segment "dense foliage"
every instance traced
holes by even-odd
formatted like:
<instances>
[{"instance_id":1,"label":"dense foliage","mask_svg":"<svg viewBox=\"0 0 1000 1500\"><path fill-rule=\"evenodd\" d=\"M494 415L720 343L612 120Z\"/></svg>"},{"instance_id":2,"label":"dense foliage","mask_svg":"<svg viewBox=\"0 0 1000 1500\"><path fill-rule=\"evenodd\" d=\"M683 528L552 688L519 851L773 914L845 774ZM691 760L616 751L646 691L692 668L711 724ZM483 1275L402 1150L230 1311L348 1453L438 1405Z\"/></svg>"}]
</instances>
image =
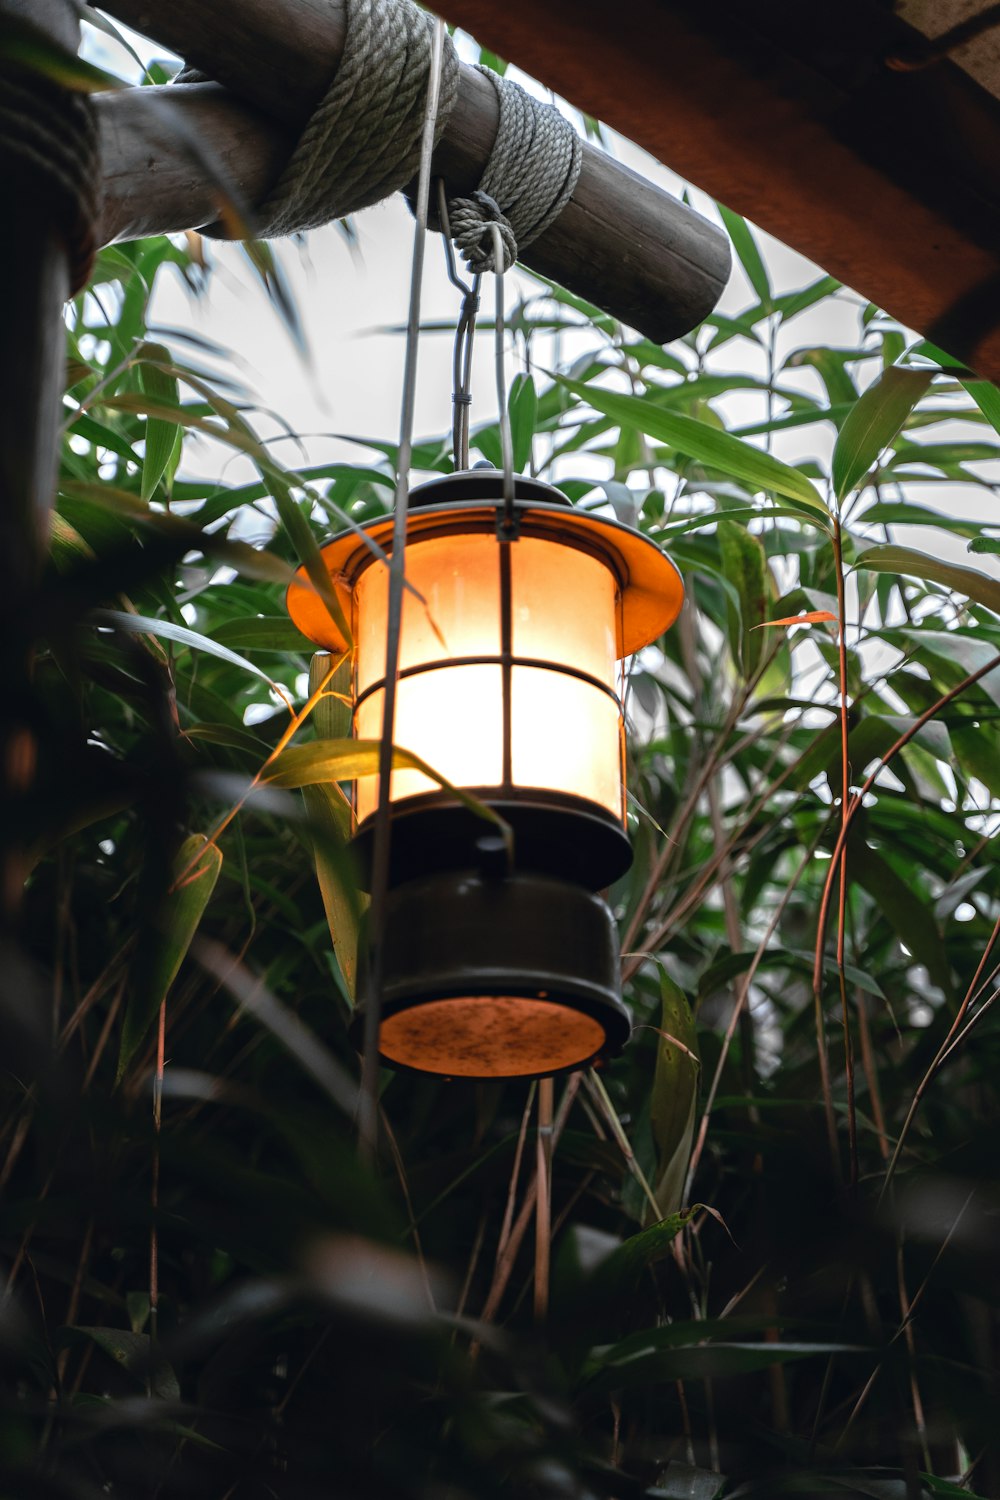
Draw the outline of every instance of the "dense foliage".
<instances>
[{"instance_id":1,"label":"dense foliage","mask_svg":"<svg viewBox=\"0 0 1000 1500\"><path fill-rule=\"evenodd\" d=\"M522 374L510 399L519 464L554 477L575 504L609 506L671 551L691 600L679 626L632 664L629 707L635 867L613 891L637 1032L624 1054L599 1073L556 1081L551 1220L534 1210L549 1165L535 1085L477 1085L384 1074L379 1158L363 1165L355 1138L357 1059L347 1040L358 900L343 853L343 706L310 690L329 675L282 613L286 578L330 530L389 508L395 448L370 449L363 467L283 468L195 340L149 336L145 314L157 276L207 277L190 246L159 239L107 251L69 318L65 449L34 657L35 774L15 836L31 848L20 948L6 959L2 1139L4 1302L0 1495L31 1496L600 1496L920 1495L1000 1492L997 1398L996 977L1000 880L991 850L1000 796L1000 584L978 570L900 548L892 530L917 523L996 552L1000 541L914 497L936 484L984 487L1000 454L1000 395L866 307L850 347L789 348L796 316L845 295L828 279L779 297L745 225L727 219L755 297L739 318L716 316L678 345L658 349L553 289L522 305L513 323L522 353L557 327L584 331L589 352L540 390ZM206 436L252 458L260 480L237 488L187 478L186 453ZM812 434L833 463L786 464L772 451L789 431ZM448 470L444 439L418 448L417 471ZM487 424L473 442L495 461L498 432Z\"/></svg>"}]
</instances>

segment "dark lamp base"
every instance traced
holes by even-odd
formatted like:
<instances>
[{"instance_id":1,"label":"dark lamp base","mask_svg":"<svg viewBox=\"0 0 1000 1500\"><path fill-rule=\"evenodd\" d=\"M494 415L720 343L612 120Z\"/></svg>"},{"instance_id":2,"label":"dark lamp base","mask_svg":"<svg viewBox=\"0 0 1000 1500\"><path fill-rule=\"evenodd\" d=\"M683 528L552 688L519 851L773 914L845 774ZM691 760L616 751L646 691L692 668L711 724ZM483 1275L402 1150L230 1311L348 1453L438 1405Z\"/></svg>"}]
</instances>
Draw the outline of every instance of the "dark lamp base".
<instances>
[{"instance_id":1,"label":"dark lamp base","mask_svg":"<svg viewBox=\"0 0 1000 1500\"><path fill-rule=\"evenodd\" d=\"M387 1064L448 1077L501 1078L544 1076L584 1066L598 1057L618 1051L630 1035L630 1018L620 994L618 937L611 911L601 898L570 882L521 871L505 876L468 870L436 873L400 884L389 892L382 942L382 1007L379 1051ZM364 1007L356 1015L353 1034L360 1043L364 1024Z\"/></svg>"},{"instance_id":2,"label":"dark lamp base","mask_svg":"<svg viewBox=\"0 0 1000 1500\"><path fill-rule=\"evenodd\" d=\"M505 793L496 787L468 789L503 818L513 834L515 866L596 890L608 887L630 868L633 852L622 825L598 805L576 797L534 789ZM495 827L446 793L428 793L393 802L389 879L394 886L476 862L475 849L480 838L495 835ZM374 815L361 822L352 841L364 889L369 889L374 846Z\"/></svg>"},{"instance_id":3,"label":"dark lamp base","mask_svg":"<svg viewBox=\"0 0 1000 1500\"><path fill-rule=\"evenodd\" d=\"M385 1060L414 1070L447 1077L490 1078L540 1077L586 1065L605 1049L607 1038L603 1026L589 1015L582 1014L565 1005L521 996L464 996L425 1002L397 1012L382 1022L380 1029L380 1053Z\"/></svg>"}]
</instances>

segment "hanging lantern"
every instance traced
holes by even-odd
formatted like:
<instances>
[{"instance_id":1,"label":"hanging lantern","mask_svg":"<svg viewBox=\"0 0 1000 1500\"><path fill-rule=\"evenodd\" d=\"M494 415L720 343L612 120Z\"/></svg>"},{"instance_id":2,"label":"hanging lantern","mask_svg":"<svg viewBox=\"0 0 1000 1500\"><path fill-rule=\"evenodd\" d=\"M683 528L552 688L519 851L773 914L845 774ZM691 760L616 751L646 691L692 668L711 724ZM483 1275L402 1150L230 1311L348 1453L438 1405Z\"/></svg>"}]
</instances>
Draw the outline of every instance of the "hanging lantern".
<instances>
[{"instance_id":1,"label":"hanging lantern","mask_svg":"<svg viewBox=\"0 0 1000 1500\"><path fill-rule=\"evenodd\" d=\"M576 510L555 488L534 479L516 478L513 510L505 522L502 475L489 469L459 472L418 487L410 496L394 741L500 815L513 831L513 862L489 823L419 770L403 769L392 773L390 883L382 945L381 1055L388 1064L454 1077L542 1076L583 1065L622 1046L631 1026L621 998L616 924L599 892L626 871L632 859L626 831L622 660L657 638L676 618L684 596L679 574L657 546L635 530ZM365 539L391 550L391 516L335 537L322 551L354 638L354 733L361 740L381 737L390 571ZM302 569L288 591L288 612L301 631L324 649L343 652L345 644ZM370 870L377 786L372 776L357 782L355 843L363 871Z\"/></svg>"}]
</instances>

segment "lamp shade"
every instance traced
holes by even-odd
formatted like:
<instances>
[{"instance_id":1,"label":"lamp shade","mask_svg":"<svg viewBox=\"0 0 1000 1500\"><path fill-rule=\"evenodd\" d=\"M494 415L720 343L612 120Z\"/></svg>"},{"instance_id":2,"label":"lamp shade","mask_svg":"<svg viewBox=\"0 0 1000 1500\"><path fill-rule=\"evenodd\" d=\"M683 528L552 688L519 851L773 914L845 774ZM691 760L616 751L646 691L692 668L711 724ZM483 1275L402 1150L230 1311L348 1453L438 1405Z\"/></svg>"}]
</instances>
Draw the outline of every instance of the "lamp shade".
<instances>
[{"instance_id":1,"label":"lamp shade","mask_svg":"<svg viewBox=\"0 0 1000 1500\"><path fill-rule=\"evenodd\" d=\"M536 480L517 478L511 526L503 523L502 478L495 470L473 470L438 479L413 491L409 512L393 741L428 764L445 782L491 806L514 830L514 869L477 885L484 872L478 853L483 823L450 789L416 769L394 770L390 782L392 919L406 936L420 911L422 958L414 968L414 943L386 929L382 1051L387 1060L436 1072L462 1071L474 1076L517 1076L579 1065L619 1042L629 1027L621 1001L595 1003L565 938L573 924L604 923L586 903L627 869L632 857L625 831L623 659L658 637L677 618L684 592L674 564L642 533L573 508L559 491ZM383 730L391 516L333 538L322 554L354 639L354 733L359 739L378 740ZM471 964L466 982L456 954L475 955L455 939L445 906L436 916L428 891L476 914L482 949L491 909L499 925L528 922L542 946L516 945L508 967ZM316 644L341 652L347 643L302 569L287 594L291 618ZM357 846L363 869L370 860L378 789L374 776L356 784ZM599 990L617 995L616 965L603 960ZM557 899L552 880L577 889L580 898ZM510 1073L505 1075L503 1036L510 1038ZM542 880L529 900L522 880Z\"/></svg>"}]
</instances>

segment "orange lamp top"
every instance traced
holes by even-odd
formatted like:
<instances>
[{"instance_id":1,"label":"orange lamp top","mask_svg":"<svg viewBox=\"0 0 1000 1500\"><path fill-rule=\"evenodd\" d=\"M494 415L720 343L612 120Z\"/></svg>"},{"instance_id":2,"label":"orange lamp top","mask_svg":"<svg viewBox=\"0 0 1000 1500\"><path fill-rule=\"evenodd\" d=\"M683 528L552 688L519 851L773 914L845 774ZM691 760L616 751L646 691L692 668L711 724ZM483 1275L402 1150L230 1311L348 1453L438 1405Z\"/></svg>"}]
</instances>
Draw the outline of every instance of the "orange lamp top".
<instances>
[{"instance_id":1,"label":"orange lamp top","mask_svg":"<svg viewBox=\"0 0 1000 1500\"><path fill-rule=\"evenodd\" d=\"M538 537L583 550L601 559L615 576L620 593L618 657L628 656L656 639L677 619L684 599L683 583L675 565L654 542L633 528L578 510L557 490L542 481L516 477L514 507L520 535ZM462 471L428 482L412 492L407 523L407 543L454 533L495 533L498 508L502 503L502 477L497 470ZM351 593L361 573L378 559L366 538L384 551L390 551L394 518L390 515L337 535L321 551L346 619L351 617ZM303 568L299 569L288 589L286 602L290 617L302 633L326 650L340 652L347 644Z\"/></svg>"}]
</instances>

